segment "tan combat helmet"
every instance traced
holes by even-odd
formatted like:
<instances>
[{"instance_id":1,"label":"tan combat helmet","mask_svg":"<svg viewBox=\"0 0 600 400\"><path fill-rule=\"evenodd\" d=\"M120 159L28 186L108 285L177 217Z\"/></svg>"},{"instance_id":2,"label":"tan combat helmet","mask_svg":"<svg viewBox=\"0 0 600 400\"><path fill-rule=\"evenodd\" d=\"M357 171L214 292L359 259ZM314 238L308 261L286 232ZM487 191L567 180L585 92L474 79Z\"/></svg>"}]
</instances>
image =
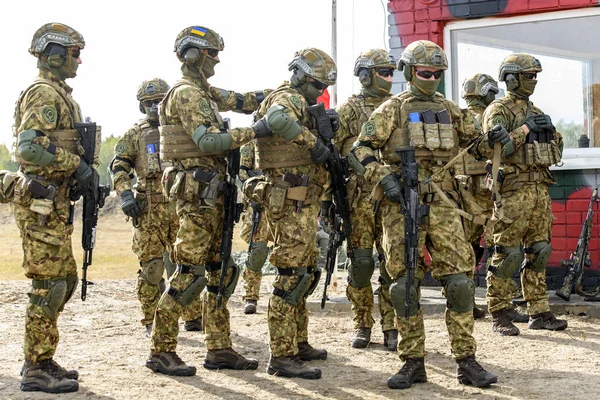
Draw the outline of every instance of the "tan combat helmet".
<instances>
[{"instance_id":1,"label":"tan combat helmet","mask_svg":"<svg viewBox=\"0 0 600 400\"><path fill-rule=\"evenodd\" d=\"M30 53L36 57L39 57L41 53L45 50L49 43L53 43L61 45L67 48L76 46L80 49L85 48L85 42L83 37L79 32L68 26L60 23L47 23L37 30L34 35L29 50Z\"/></svg>"},{"instance_id":2,"label":"tan combat helmet","mask_svg":"<svg viewBox=\"0 0 600 400\"><path fill-rule=\"evenodd\" d=\"M312 48L309 48L296 52L294 58L289 64L289 71L296 70L307 76L312 78L317 81L329 86L335 84L337 77L337 68L333 59L326 53L320 49Z\"/></svg>"},{"instance_id":3,"label":"tan combat helmet","mask_svg":"<svg viewBox=\"0 0 600 400\"><path fill-rule=\"evenodd\" d=\"M398 63L398 69L403 72L405 79L410 82L412 78L412 72L414 67L418 66L435 68L441 70L446 70L448 66L447 56L441 47L431 41L423 40L419 40L411 43L405 48Z\"/></svg>"},{"instance_id":4,"label":"tan combat helmet","mask_svg":"<svg viewBox=\"0 0 600 400\"><path fill-rule=\"evenodd\" d=\"M542 72L542 67L540 62L537 58L525 53L513 53L505 58L501 63L499 69L499 81L506 81L506 75L511 74L518 74L524 72Z\"/></svg>"},{"instance_id":5,"label":"tan combat helmet","mask_svg":"<svg viewBox=\"0 0 600 400\"><path fill-rule=\"evenodd\" d=\"M190 26L190 27L183 29L177 36L174 46L174 52L176 52L178 59L183 62L185 61L185 52L190 47L194 47L200 49L206 49L220 51L224 50L224 40L218 33L208 28L200 26Z\"/></svg>"},{"instance_id":6,"label":"tan combat helmet","mask_svg":"<svg viewBox=\"0 0 600 400\"><path fill-rule=\"evenodd\" d=\"M463 83L463 87L462 96L464 99L475 96L482 97L486 97L490 91L495 92L495 94L499 93L498 82L489 75L481 73L476 73L473 77L466 79Z\"/></svg>"},{"instance_id":7,"label":"tan combat helmet","mask_svg":"<svg viewBox=\"0 0 600 400\"><path fill-rule=\"evenodd\" d=\"M396 69L396 61L392 55L386 51L382 49L371 49L361 53L358 57L355 62L354 71L354 76L359 76L359 70L363 68L371 69L372 68L387 68Z\"/></svg>"},{"instance_id":8,"label":"tan combat helmet","mask_svg":"<svg viewBox=\"0 0 600 400\"><path fill-rule=\"evenodd\" d=\"M154 78L154 79L143 81L139 87L137 93L137 100L141 102L147 100L162 99L171 87L165 81L159 78Z\"/></svg>"}]
</instances>

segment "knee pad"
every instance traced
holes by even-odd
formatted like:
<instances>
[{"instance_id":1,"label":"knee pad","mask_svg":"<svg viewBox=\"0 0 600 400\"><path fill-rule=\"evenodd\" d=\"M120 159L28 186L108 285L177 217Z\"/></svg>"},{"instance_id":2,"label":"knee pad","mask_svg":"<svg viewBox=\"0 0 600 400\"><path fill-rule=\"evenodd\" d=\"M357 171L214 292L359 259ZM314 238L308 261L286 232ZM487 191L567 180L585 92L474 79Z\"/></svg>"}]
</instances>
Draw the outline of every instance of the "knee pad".
<instances>
[{"instance_id":1,"label":"knee pad","mask_svg":"<svg viewBox=\"0 0 600 400\"><path fill-rule=\"evenodd\" d=\"M441 279L444 286L446 299L447 299L447 307L452 311L463 313L472 310L475 291L475 285L473 280L468 277L465 273L460 273L447 276Z\"/></svg>"},{"instance_id":2,"label":"knee pad","mask_svg":"<svg viewBox=\"0 0 600 400\"><path fill-rule=\"evenodd\" d=\"M42 307L45 313L52 319L56 318L58 312L60 311L64 304L67 292L67 282L66 277L57 277L46 280L32 280L32 287L35 289L47 289L48 291L47 296L42 296L32 293L28 293L30 303Z\"/></svg>"},{"instance_id":3,"label":"knee pad","mask_svg":"<svg viewBox=\"0 0 600 400\"><path fill-rule=\"evenodd\" d=\"M531 247L525 249L525 252L529 254L533 254L535 257L534 261L526 264L532 270L536 272L544 272L549 261L552 251L551 244L545 241L535 242Z\"/></svg>"},{"instance_id":4,"label":"knee pad","mask_svg":"<svg viewBox=\"0 0 600 400\"><path fill-rule=\"evenodd\" d=\"M188 266L182 265L178 267L183 271L191 272L194 276L193 281L183 290L179 291L173 288L168 288L166 292L170 295L183 306L186 306L192 303L200 294L205 288L207 283L207 279L205 275L206 267L205 265L193 266Z\"/></svg>"},{"instance_id":5,"label":"knee pad","mask_svg":"<svg viewBox=\"0 0 600 400\"><path fill-rule=\"evenodd\" d=\"M65 297L63 302L61 306L58 311L62 312L64 308L64 305L70 300L74 293L78 285L78 277L77 273L73 273L66 276L66 281L67 287Z\"/></svg>"},{"instance_id":6,"label":"knee pad","mask_svg":"<svg viewBox=\"0 0 600 400\"><path fill-rule=\"evenodd\" d=\"M405 316L405 304L407 299L406 282L406 276L400 276L390 286L389 290L391 303L395 310L397 318ZM420 280L418 279L413 279L413 283L410 288L409 297L411 303L408 315L413 316L417 315L420 305L418 301L418 291Z\"/></svg>"},{"instance_id":7,"label":"knee pad","mask_svg":"<svg viewBox=\"0 0 600 400\"><path fill-rule=\"evenodd\" d=\"M164 259L157 258L146 262L141 263L141 268L140 276L144 279L150 284L155 286L159 284L165 270Z\"/></svg>"},{"instance_id":8,"label":"knee pad","mask_svg":"<svg viewBox=\"0 0 600 400\"><path fill-rule=\"evenodd\" d=\"M224 288L224 292L223 294L225 298L230 298L231 296L234 292L239 280L240 272L240 267L236 264L235 263L231 257L229 263L229 268L233 269L232 270L232 277L230 282L228 286Z\"/></svg>"},{"instance_id":9,"label":"knee pad","mask_svg":"<svg viewBox=\"0 0 600 400\"><path fill-rule=\"evenodd\" d=\"M294 288L288 291L275 288L272 293L280 297L287 303L293 306L297 306L301 299L303 299L310 288L313 277L313 273L308 273L308 268L297 268L297 274L300 278L298 282Z\"/></svg>"},{"instance_id":10,"label":"knee pad","mask_svg":"<svg viewBox=\"0 0 600 400\"><path fill-rule=\"evenodd\" d=\"M262 268L265 263L268 256L268 251L267 242L252 242L251 248L246 265L248 269L258 272L262 272Z\"/></svg>"},{"instance_id":11,"label":"knee pad","mask_svg":"<svg viewBox=\"0 0 600 400\"><path fill-rule=\"evenodd\" d=\"M372 254L373 254L373 249L354 249L354 263L350 264L348 275L348 283L355 288L362 288L371 285L371 278L374 272L375 264Z\"/></svg>"},{"instance_id":12,"label":"knee pad","mask_svg":"<svg viewBox=\"0 0 600 400\"><path fill-rule=\"evenodd\" d=\"M498 266L492 269L493 273L500 278L509 279L512 275L521 265L524 259L524 255L521 251L520 247L507 247L509 248L504 248L500 251L505 255L505 258L500 262Z\"/></svg>"}]
</instances>

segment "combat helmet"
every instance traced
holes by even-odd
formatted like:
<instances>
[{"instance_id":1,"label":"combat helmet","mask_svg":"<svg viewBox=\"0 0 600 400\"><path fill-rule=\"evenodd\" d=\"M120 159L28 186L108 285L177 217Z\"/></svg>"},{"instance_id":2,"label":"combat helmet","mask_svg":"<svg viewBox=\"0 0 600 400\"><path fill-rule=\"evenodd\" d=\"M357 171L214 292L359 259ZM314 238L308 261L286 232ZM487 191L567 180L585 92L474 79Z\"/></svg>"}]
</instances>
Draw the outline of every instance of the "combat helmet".
<instances>
[{"instance_id":1,"label":"combat helmet","mask_svg":"<svg viewBox=\"0 0 600 400\"><path fill-rule=\"evenodd\" d=\"M170 88L168 84L163 80L159 78L154 78L154 79L143 81L139 87L137 93L137 100L141 102L146 100L161 99L163 98Z\"/></svg>"},{"instance_id":2,"label":"combat helmet","mask_svg":"<svg viewBox=\"0 0 600 400\"><path fill-rule=\"evenodd\" d=\"M210 49L218 51L222 51L224 48L224 40L220 35L211 29L200 26L191 26L184 29L177 35L174 47L174 52L176 52L178 59L183 62L185 61L185 56L186 50L192 47L200 49Z\"/></svg>"},{"instance_id":3,"label":"combat helmet","mask_svg":"<svg viewBox=\"0 0 600 400\"><path fill-rule=\"evenodd\" d=\"M499 69L499 75L498 79L501 81L506 81L506 75L511 74L518 74L524 72L542 72L542 67L540 62L537 58L525 53L513 53L505 58L501 63Z\"/></svg>"},{"instance_id":4,"label":"combat helmet","mask_svg":"<svg viewBox=\"0 0 600 400\"><path fill-rule=\"evenodd\" d=\"M354 75L358 77L360 69L365 68L369 69L378 67L383 68L387 68L396 69L396 61L392 55L386 51L382 49L371 49L359 54L359 55L355 62L354 71Z\"/></svg>"},{"instance_id":5,"label":"combat helmet","mask_svg":"<svg viewBox=\"0 0 600 400\"><path fill-rule=\"evenodd\" d=\"M76 46L80 49L85 48L85 42L83 37L79 32L68 26L60 23L47 23L37 30L34 35L29 50L31 54L38 58L50 43L54 43L68 48Z\"/></svg>"},{"instance_id":6,"label":"combat helmet","mask_svg":"<svg viewBox=\"0 0 600 400\"><path fill-rule=\"evenodd\" d=\"M312 78L315 80L328 86L335 84L337 77L337 68L333 59L326 53L320 49L312 48L308 48L297 52L296 52L293 60L289 63L288 68L291 71L297 72L299 80L304 80L303 78L307 76Z\"/></svg>"},{"instance_id":7,"label":"combat helmet","mask_svg":"<svg viewBox=\"0 0 600 400\"><path fill-rule=\"evenodd\" d=\"M441 47L431 41L425 40L419 40L411 43L405 48L398 63L398 69L403 72L405 79L410 82L412 78L412 72L413 68L418 66L435 68L441 70L446 70L448 66L447 56Z\"/></svg>"},{"instance_id":8,"label":"combat helmet","mask_svg":"<svg viewBox=\"0 0 600 400\"><path fill-rule=\"evenodd\" d=\"M463 82L463 86L462 97L465 98L473 96L486 97L490 91L497 93L499 93L498 82L489 75L481 73L477 73L472 77L467 79Z\"/></svg>"}]
</instances>

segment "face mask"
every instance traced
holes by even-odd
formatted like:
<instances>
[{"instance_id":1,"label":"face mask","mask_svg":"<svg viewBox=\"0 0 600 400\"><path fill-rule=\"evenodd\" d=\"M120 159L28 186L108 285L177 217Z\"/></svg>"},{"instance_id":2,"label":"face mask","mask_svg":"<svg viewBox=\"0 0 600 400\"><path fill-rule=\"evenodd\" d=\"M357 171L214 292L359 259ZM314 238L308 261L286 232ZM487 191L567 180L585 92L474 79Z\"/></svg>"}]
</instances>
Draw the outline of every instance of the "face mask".
<instances>
[{"instance_id":1,"label":"face mask","mask_svg":"<svg viewBox=\"0 0 600 400\"><path fill-rule=\"evenodd\" d=\"M374 73L374 83L367 87L363 87L362 92L365 96L370 97L382 97L386 96L390 93L392 86L392 82L389 82Z\"/></svg>"},{"instance_id":2,"label":"face mask","mask_svg":"<svg viewBox=\"0 0 600 400\"><path fill-rule=\"evenodd\" d=\"M204 76L207 80L215 74L214 68L219 62L219 60L206 56L204 56L204 59L202 64L201 71Z\"/></svg>"},{"instance_id":3,"label":"face mask","mask_svg":"<svg viewBox=\"0 0 600 400\"><path fill-rule=\"evenodd\" d=\"M521 86L523 93L529 96L533 94L538 81L535 79L529 79L522 77L521 78Z\"/></svg>"},{"instance_id":4,"label":"face mask","mask_svg":"<svg viewBox=\"0 0 600 400\"><path fill-rule=\"evenodd\" d=\"M155 103L150 107L143 106L146 115L148 120L158 120L158 103Z\"/></svg>"},{"instance_id":5,"label":"face mask","mask_svg":"<svg viewBox=\"0 0 600 400\"><path fill-rule=\"evenodd\" d=\"M489 91L485 97L484 96L483 101L485 105L486 106L490 104L495 100L496 94L495 92L491 91Z\"/></svg>"},{"instance_id":6,"label":"face mask","mask_svg":"<svg viewBox=\"0 0 600 400\"><path fill-rule=\"evenodd\" d=\"M297 87L297 89L305 98L309 104L309 105L313 105L316 104L317 98L321 96L323 92L314 87L310 82L306 82L301 85L302 86Z\"/></svg>"},{"instance_id":7,"label":"face mask","mask_svg":"<svg viewBox=\"0 0 600 400\"><path fill-rule=\"evenodd\" d=\"M431 80L424 80L413 77L410 87L411 93L417 97L423 97L430 98L434 96L440 83L441 79Z\"/></svg>"}]
</instances>

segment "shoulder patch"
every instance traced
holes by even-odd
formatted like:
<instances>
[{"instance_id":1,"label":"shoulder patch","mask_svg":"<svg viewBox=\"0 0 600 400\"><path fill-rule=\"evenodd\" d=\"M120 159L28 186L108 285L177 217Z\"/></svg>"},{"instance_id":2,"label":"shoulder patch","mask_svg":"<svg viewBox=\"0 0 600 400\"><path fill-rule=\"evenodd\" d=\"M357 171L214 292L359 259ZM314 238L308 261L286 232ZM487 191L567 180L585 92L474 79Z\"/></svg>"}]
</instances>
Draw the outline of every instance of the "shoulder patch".
<instances>
[{"instance_id":1,"label":"shoulder patch","mask_svg":"<svg viewBox=\"0 0 600 400\"><path fill-rule=\"evenodd\" d=\"M371 136L374 134L375 130L375 125L373 121L367 121L362 127L362 134L363 132L365 136Z\"/></svg>"},{"instance_id":2,"label":"shoulder patch","mask_svg":"<svg viewBox=\"0 0 600 400\"><path fill-rule=\"evenodd\" d=\"M246 156L246 157L250 155L250 150L249 146L243 146L241 149L241 155Z\"/></svg>"},{"instance_id":3,"label":"shoulder patch","mask_svg":"<svg viewBox=\"0 0 600 400\"><path fill-rule=\"evenodd\" d=\"M296 106L299 110L302 107L300 99L295 95L291 95L293 96L290 96L290 100L294 106Z\"/></svg>"},{"instance_id":4,"label":"shoulder patch","mask_svg":"<svg viewBox=\"0 0 600 400\"><path fill-rule=\"evenodd\" d=\"M121 141L115 147L115 153L120 154L127 154L127 148L128 150L126 143L125 143Z\"/></svg>"},{"instance_id":5,"label":"shoulder patch","mask_svg":"<svg viewBox=\"0 0 600 400\"><path fill-rule=\"evenodd\" d=\"M49 123L53 123L56 122L57 116L57 110L52 106L45 106L42 111L42 116L45 121Z\"/></svg>"},{"instance_id":6,"label":"shoulder patch","mask_svg":"<svg viewBox=\"0 0 600 400\"><path fill-rule=\"evenodd\" d=\"M209 105L207 101L204 98L200 100L200 102L199 107L202 112L206 114L211 114L211 110Z\"/></svg>"}]
</instances>

